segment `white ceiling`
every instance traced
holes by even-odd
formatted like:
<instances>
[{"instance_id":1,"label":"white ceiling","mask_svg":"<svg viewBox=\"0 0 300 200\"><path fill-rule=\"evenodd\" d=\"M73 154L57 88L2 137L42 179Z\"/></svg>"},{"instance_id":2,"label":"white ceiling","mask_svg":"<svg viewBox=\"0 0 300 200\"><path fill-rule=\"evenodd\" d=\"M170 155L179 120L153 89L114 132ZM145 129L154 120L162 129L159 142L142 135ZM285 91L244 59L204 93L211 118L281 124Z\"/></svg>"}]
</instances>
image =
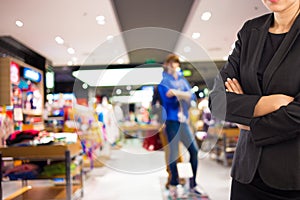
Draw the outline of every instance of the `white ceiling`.
<instances>
[{"instance_id":1,"label":"white ceiling","mask_svg":"<svg viewBox=\"0 0 300 200\"><path fill-rule=\"evenodd\" d=\"M118 59L122 58L124 63L130 63L130 62L123 36L119 19L112 1L108 0L30 0L23 1L17 0L1 0L0 9L0 36L11 36L22 43L43 56L52 61L54 66L64 66L70 61L77 65L90 65L115 63L122 62ZM245 20L262 14L268 12L259 0L195 0L182 31L181 37L176 45L175 51L190 61L200 61L205 60L209 57L213 60L220 60L228 54L235 39L237 32ZM201 21L201 14L206 11L210 11L213 15L209 21ZM193 44L199 46L207 52L208 56L202 56L193 48ZM106 25L101 25L97 24L96 19L97 15L103 15L106 19ZM57 44L54 39L57 35L64 39L65 43L62 45ZM167 15L179 15L172 12L172 7L176 6L175 1L169 10L165 10ZM25 25L20 28L15 25L15 20L21 20ZM196 40L191 37L193 32L198 32L202 35ZM71 55L67 53L67 47L71 47L75 49L75 54ZM109 35L115 36L113 40L106 40ZM130 4L124 5L130 10ZM112 44L114 48L105 48ZM95 53L101 48L101 53ZM135 12L134 8L131 12Z\"/></svg>"}]
</instances>

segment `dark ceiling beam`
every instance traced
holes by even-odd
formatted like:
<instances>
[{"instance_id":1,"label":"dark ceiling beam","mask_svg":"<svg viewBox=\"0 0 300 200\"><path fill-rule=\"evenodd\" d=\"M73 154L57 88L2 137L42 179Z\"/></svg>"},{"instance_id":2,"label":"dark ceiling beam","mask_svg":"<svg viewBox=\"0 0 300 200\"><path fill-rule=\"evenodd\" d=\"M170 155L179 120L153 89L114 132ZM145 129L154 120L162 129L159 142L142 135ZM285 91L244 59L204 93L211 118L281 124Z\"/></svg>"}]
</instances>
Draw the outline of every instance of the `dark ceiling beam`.
<instances>
[{"instance_id":1,"label":"dark ceiling beam","mask_svg":"<svg viewBox=\"0 0 300 200\"><path fill-rule=\"evenodd\" d=\"M130 63L143 63L148 59L152 59L159 63L162 63L167 54L174 51L179 37L195 0L118 0L112 0L112 4L118 19L121 31L123 34L124 41L129 54ZM165 30L170 30L168 35L145 34L141 31L135 32L136 28L153 27L162 28ZM142 42L146 40L154 43L158 40L162 41L164 48L160 49L150 48L139 46L141 41Z\"/></svg>"}]
</instances>

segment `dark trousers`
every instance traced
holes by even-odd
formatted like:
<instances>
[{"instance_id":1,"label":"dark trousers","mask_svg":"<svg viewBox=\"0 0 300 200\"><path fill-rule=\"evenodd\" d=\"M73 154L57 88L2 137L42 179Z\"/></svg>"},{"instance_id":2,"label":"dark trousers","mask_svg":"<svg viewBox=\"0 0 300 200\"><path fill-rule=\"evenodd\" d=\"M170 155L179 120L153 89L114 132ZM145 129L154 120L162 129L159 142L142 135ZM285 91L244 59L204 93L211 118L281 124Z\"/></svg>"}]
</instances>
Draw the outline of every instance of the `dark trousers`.
<instances>
[{"instance_id":1,"label":"dark trousers","mask_svg":"<svg viewBox=\"0 0 300 200\"><path fill-rule=\"evenodd\" d=\"M253 180L250 184L243 184L233 179L232 182L231 191L231 195L230 200L300 200L300 190L289 190L291 191L284 190L280 190L272 188L265 184L261 178L258 172L257 172Z\"/></svg>"},{"instance_id":2,"label":"dark trousers","mask_svg":"<svg viewBox=\"0 0 300 200\"><path fill-rule=\"evenodd\" d=\"M194 137L188 124L186 123L180 123L176 121L166 121L166 133L168 141L169 153L169 158L168 160L169 164L169 168L171 172L171 179L170 184L173 185L177 185L179 182L178 178L177 163L179 149L179 142L181 141L187 149L190 155L190 161L193 172L193 176L190 180L190 186L191 188L195 186L196 186L196 175L198 163L198 147Z\"/></svg>"}]
</instances>

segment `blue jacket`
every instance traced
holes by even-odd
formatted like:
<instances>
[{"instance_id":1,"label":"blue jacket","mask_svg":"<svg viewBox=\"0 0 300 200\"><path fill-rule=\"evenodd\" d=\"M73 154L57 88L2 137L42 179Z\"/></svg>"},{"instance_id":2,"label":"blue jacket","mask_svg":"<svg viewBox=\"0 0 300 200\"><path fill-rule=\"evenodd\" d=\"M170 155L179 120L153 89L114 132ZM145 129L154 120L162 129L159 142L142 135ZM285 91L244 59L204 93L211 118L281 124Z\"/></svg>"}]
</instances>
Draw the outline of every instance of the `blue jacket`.
<instances>
[{"instance_id":1,"label":"blue jacket","mask_svg":"<svg viewBox=\"0 0 300 200\"><path fill-rule=\"evenodd\" d=\"M188 111L191 103L184 100L180 100L180 102L175 96L170 98L166 96L167 91L171 89L174 89L182 91L191 91L191 88L189 84L185 78L180 74L179 75L177 80L171 75L165 72L163 72L163 78L162 80L158 86L158 91L161 98L162 104L163 107L165 112L163 112L163 121L168 120L179 121L178 116L179 111L180 113L180 105L183 113L187 119L188 117ZM195 97L193 95L191 99Z\"/></svg>"}]
</instances>

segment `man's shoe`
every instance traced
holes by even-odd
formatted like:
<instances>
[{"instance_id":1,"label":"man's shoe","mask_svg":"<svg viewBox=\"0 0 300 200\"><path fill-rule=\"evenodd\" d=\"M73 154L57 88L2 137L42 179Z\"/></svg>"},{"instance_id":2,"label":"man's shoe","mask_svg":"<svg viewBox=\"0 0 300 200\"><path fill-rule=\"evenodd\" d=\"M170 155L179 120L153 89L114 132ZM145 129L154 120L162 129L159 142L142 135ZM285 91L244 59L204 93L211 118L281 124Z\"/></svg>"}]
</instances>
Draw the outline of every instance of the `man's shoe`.
<instances>
[{"instance_id":1,"label":"man's shoe","mask_svg":"<svg viewBox=\"0 0 300 200\"><path fill-rule=\"evenodd\" d=\"M198 196L200 196L204 193L200 187L196 185L196 186L190 189L190 194Z\"/></svg>"}]
</instances>

